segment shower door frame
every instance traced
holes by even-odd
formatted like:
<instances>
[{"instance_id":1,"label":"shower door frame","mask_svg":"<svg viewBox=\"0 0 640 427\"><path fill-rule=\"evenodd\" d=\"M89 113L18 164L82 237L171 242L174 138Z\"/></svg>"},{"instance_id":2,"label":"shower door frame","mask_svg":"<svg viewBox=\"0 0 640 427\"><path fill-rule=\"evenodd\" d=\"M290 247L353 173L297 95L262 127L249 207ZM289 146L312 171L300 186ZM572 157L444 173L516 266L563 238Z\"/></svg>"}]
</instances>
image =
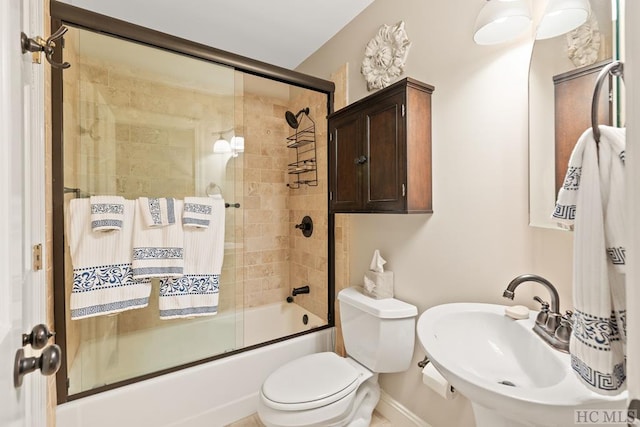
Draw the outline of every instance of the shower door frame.
<instances>
[{"instance_id":1,"label":"shower door frame","mask_svg":"<svg viewBox=\"0 0 640 427\"><path fill-rule=\"evenodd\" d=\"M57 336L56 342L61 346L63 355L62 365L56 376L57 404L59 404L197 365L291 338L334 326L335 272L334 215L329 213L329 203L328 192L326 198L328 222L328 278L328 302L327 325L286 337L229 352L96 388L69 396L67 386L66 333L66 310L64 264L64 214L63 210L64 192L63 167L63 70L52 68L51 78L52 106L52 189L53 212L52 228L59 231L53 233L53 268L54 314ZM70 5L54 0L50 1L51 28L57 28L65 24L152 47L226 66L232 67L237 71L326 94L327 98L327 116L333 112L335 86L332 82L221 50ZM53 56L56 61L62 62L62 53L59 48Z\"/></svg>"}]
</instances>

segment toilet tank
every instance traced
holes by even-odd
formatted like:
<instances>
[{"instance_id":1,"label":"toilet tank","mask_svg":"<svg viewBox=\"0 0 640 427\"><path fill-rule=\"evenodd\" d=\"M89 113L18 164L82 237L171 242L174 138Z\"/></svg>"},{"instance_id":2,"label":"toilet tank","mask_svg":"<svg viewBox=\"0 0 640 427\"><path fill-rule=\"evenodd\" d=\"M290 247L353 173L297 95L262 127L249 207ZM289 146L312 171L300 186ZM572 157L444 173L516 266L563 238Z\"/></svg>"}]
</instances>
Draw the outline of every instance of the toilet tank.
<instances>
[{"instance_id":1,"label":"toilet tank","mask_svg":"<svg viewBox=\"0 0 640 427\"><path fill-rule=\"evenodd\" d=\"M364 295L357 287L350 287L339 292L338 296L343 337L347 354L372 371L377 373L398 372L408 370L413 354L415 339L415 318L417 314L417 307L393 298L381 299L374 299Z\"/></svg>"}]
</instances>

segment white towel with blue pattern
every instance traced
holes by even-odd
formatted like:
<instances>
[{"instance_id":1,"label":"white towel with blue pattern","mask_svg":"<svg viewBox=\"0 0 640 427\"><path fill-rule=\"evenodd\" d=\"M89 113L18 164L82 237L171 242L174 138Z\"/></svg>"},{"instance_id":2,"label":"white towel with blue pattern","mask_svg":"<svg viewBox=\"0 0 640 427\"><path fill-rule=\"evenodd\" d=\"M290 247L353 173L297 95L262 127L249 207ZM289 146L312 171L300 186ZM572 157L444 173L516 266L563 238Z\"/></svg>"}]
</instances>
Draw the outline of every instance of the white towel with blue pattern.
<instances>
[{"instance_id":1,"label":"white towel with blue pattern","mask_svg":"<svg viewBox=\"0 0 640 427\"><path fill-rule=\"evenodd\" d=\"M164 279L160 280L160 292L159 301L160 315L161 319L215 315L218 309L219 281L223 263L224 251L225 213L224 201L221 197L211 199L212 212L210 226L206 228L187 227L184 231L184 253L185 257L184 276L178 278Z\"/></svg>"},{"instance_id":2,"label":"white towel with blue pattern","mask_svg":"<svg viewBox=\"0 0 640 427\"><path fill-rule=\"evenodd\" d=\"M134 220L132 266L134 279L151 278L180 277L183 275L184 263L183 230L181 219L183 206L180 200L173 201L175 217L173 223L160 227L149 227L146 216L149 211L148 198L139 198L135 204L136 211Z\"/></svg>"},{"instance_id":3,"label":"white towel with blue pattern","mask_svg":"<svg viewBox=\"0 0 640 427\"><path fill-rule=\"evenodd\" d=\"M563 218L566 224L574 224L573 299L575 311L570 350L572 367L583 383L594 392L604 395L616 395L626 388L626 353L625 252L625 237L624 200L625 190L624 173L625 129L600 126L601 138L597 147L591 129L584 132L573 151L568 170L561 192L570 192L570 197L559 197L554 216L563 211L557 205L574 203L574 218Z\"/></svg>"},{"instance_id":4,"label":"white towel with blue pattern","mask_svg":"<svg viewBox=\"0 0 640 427\"><path fill-rule=\"evenodd\" d=\"M131 253L134 219L135 201L123 200L123 218L121 231L114 233L92 233L91 204L89 199L72 199L70 203L66 226L69 247L73 270L73 285L70 297L70 311L72 319L79 319L145 307L148 305L151 286L149 280L138 281L134 280L131 265Z\"/></svg>"},{"instance_id":5,"label":"white towel with blue pattern","mask_svg":"<svg viewBox=\"0 0 640 427\"><path fill-rule=\"evenodd\" d=\"M142 218L144 218L144 224L148 227L163 227L176 224L176 212L177 208L175 199L171 198L154 198L140 197L138 200L140 209L139 212Z\"/></svg>"},{"instance_id":6,"label":"white towel with blue pattern","mask_svg":"<svg viewBox=\"0 0 640 427\"><path fill-rule=\"evenodd\" d=\"M185 197L184 202L184 207L182 221L184 227L207 228L211 222L213 199L210 197Z\"/></svg>"},{"instance_id":7,"label":"white towel with blue pattern","mask_svg":"<svg viewBox=\"0 0 640 427\"><path fill-rule=\"evenodd\" d=\"M90 196L91 216L91 227L93 231L116 231L121 229L122 227L124 215L124 197L120 196L101 195L99 196Z\"/></svg>"}]
</instances>

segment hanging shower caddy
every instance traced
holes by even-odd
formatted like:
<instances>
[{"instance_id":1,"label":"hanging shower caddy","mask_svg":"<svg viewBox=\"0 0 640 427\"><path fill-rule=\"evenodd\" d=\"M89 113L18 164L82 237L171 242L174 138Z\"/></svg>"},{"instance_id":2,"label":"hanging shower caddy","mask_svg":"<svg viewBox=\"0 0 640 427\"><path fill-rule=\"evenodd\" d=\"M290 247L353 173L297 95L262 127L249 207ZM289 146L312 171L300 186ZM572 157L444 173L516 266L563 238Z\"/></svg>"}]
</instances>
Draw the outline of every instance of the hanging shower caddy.
<instances>
[{"instance_id":1,"label":"hanging shower caddy","mask_svg":"<svg viewBox=\"0 0 640 427\"><path fill-rule=\"evenodd\" d=\"M286 185L290 188L297 189L302 185L313 186L318 186L317 170L316 143L315 123L306 113L305 115L311 123L311 125L301 130L296 129L295 133L286 138L288 148L295 149L295 161L288 164L288 173L293 179Z\"/></svg>"}]
</instances>

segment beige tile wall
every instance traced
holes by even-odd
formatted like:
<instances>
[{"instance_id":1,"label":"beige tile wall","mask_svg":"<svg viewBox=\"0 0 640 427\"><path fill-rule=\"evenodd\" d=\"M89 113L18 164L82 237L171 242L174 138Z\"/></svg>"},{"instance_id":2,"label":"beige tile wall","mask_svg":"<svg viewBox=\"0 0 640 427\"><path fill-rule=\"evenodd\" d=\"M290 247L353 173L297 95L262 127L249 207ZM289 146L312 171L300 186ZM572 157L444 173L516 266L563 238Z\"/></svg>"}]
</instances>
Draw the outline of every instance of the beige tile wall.
<instances>
[{"instance_id":1,"label":"beige tile wall","mask_svg":"<svg viewBox=\"0 0 640 427\"><path fill-rule=\"evenodd\" d=\"M328 312L327 290L328 274L328 231L327 168L327 100L326 96L320 93L292 87L291 94L290 110L295 113L304 108L310 108L309 116L315 123L315 139L318 186L300 185L298 189L290 188L288 192L290 201L290 213L289 220L291 259L290 277L291 287L310 286L310 293L296 296L294 301L326 321ZM310 216L313 221L313 233L309 238L305 237L300 230L296 229L295 225L301 223L304 216ZM299 130L307 129L312 123L301 114ZM296 162L295 149L288 149L288 162ZM298 179L298 175L293 174L287 177L290 183ZM314 175L308 173L300 176L301 180L310 179ZM296 132L285 123L286 129L289 135ZM300 148L300 151L310 149L308 145ZM281 120L285 119L283 113Z\"/></svg>"},{"instance_id":2,"label":"beige tile wall","mask_svg":"<svg viewBox=\"0 0 640 427\"><path fill-rule=\"evenodd\" d=\"M284 116L286 100L265 96L246 94L243 102L244 110L245 151L243 155L244 165L244 187L243 202L244 224L240 225L244 235L244 307L253 307L283 301L289 292L289 262L290 258L289 239L289 201L285 178L288 152L285 145Z\"/></svg>"}]
</instances>

